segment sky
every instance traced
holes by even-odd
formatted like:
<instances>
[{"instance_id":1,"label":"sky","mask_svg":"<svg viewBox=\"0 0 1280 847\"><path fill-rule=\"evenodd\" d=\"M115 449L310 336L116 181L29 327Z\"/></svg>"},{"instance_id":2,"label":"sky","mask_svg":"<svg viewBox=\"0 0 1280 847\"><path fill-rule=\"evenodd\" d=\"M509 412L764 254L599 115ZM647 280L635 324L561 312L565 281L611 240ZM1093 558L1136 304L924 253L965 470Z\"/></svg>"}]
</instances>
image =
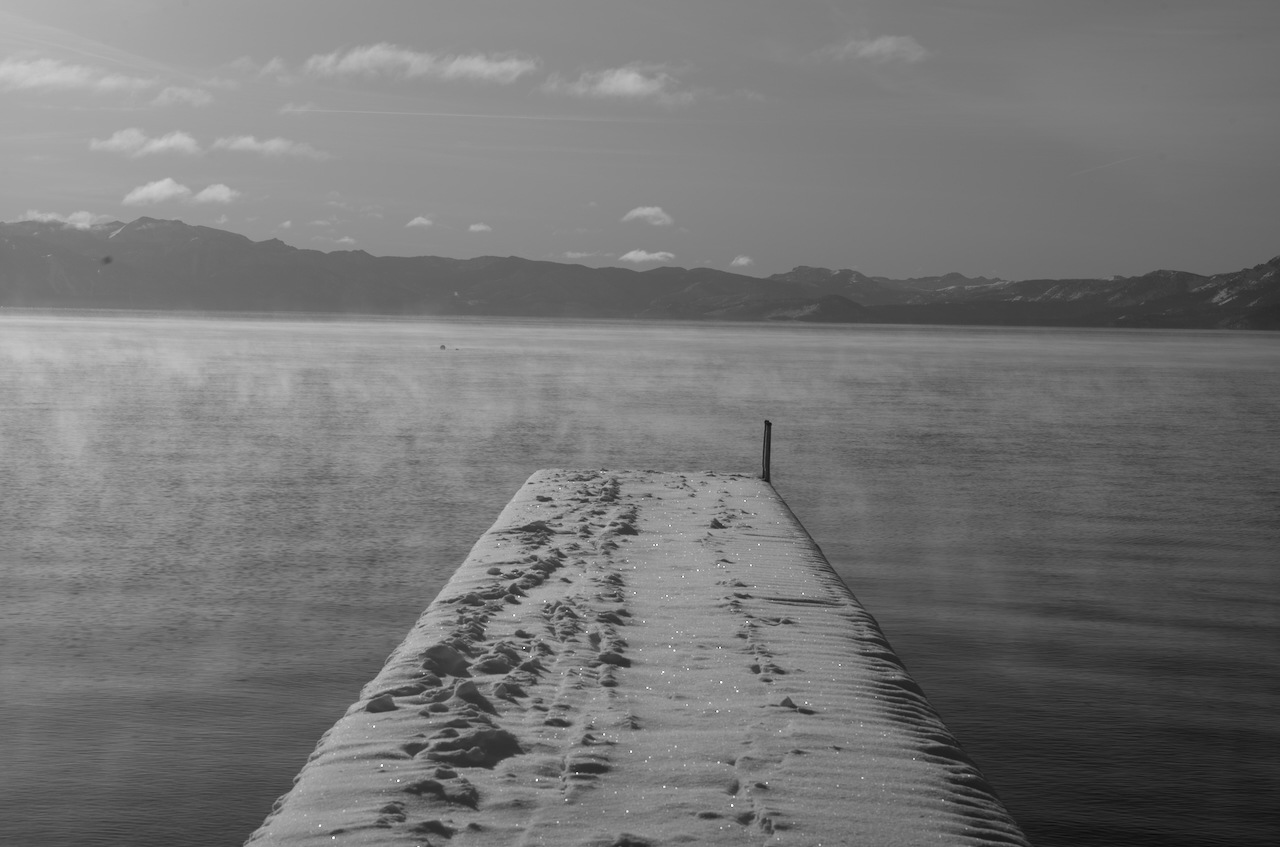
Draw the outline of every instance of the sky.
<instances>
[{"instance_id":1,"label":"sky","mask_svg":"<svg viewBox=\"0 0 1280 847\"><path fill-rule=\"evenodd\" d=\"M318 250L365 250L375 255L506 256L639 268L705 266L763 276L806 264L900 278L952 272L1009 279L1132 276L1163 267L1211 274L1255 265L1280 253L1280 6L1273 0L885 0L881 2L718 0L362 0L0 0L0 220L59 219L71 226L145 216L176 219Z\"/></svg>"}]
</instances>

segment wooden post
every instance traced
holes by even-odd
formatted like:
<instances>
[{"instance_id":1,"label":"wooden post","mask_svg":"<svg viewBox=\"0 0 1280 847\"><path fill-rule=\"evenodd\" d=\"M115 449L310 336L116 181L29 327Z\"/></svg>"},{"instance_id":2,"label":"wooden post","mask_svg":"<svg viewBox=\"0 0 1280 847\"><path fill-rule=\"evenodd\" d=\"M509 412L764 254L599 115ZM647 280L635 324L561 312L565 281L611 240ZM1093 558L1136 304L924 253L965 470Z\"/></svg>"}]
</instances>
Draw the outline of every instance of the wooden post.
<instances>
[{"instance_id":1,"label":"wooden post","mask_svg":"<svg viewBox=\"0 0 1280 847\"><path fill-rule=\"evenodd\" d=\"M768 420L764 420L764 427L763 448L762 461L762 469L761 478L766 482L770 482L771 446L771 431L772 423Z\"/></svg>"}]
</instances>

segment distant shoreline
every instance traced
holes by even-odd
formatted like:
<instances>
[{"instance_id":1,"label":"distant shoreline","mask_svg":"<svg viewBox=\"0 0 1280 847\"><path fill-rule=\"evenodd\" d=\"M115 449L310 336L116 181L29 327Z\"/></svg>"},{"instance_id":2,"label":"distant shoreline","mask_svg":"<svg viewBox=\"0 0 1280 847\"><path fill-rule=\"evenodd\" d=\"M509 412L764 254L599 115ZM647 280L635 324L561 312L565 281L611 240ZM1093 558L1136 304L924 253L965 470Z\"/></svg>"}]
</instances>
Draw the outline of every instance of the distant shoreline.
<instances>
[{"instance_id":1,"label":"distant shoreline","mask_svg":"<svg viewBox=\"0 0 1280 847\"><path fill-rule=\"evenodd\" d=\"M362 316L389 318L517 318L944 326L1084 327L1280 330L1280 256L1250 268L1209 276L1169 269L1123 278L1013 281L951 274L902 280L868 276L857 271L804 266L762 278L701 267L662 266L643 271L494 256L462 260L443 257L378 257L359 251L300 250L274 239L261 242L214 228L143 217L127 224L119 222L78 228L41 220L0 224L0 308L253 315Z\"/></svg>"},{"instance_id":2,"label":"distant shoreline","mask_svg":"<svg viewBox=\"0 0 1280 847\"><path fill-rule=\"evenodd\" d=\"M1062 332L1140 332L1148 334L1174 333L1192 335L1254 334L1250 332L1209 328L972 324L910 323L842 323L828 322L600 317L515 316L503 315L398 315L366 313L263 311L210 311L151 309L17 307L0 305L0 319L8 316L102 318L160 320L168 319L222 321L335 324L340 322L402 324L434 322L463 325L488 324L518 326L554 325L662 327L733 327L766 331L804 328L815 332L853 329L891 331L897 330L926 331L964 330Z\"/></svg>"}]
</instances>

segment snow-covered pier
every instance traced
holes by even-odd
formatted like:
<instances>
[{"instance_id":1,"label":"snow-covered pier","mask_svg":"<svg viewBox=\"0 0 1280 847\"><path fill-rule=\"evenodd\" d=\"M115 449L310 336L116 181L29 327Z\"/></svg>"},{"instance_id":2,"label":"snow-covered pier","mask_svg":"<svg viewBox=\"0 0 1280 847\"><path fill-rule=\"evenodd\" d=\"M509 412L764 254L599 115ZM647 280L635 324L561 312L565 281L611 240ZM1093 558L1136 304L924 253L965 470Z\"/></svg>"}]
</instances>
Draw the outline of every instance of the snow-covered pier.
<instances>
[{"instance_id":1,"label":"snow-covered pier","mask_svg":"<svg viewBox=\"0 0 1280 847\"><path fill-rule=\"evenodd\" d=\"M806 845L1027 844L1024 836L907 673L869 613L859 604L769 483L742 474L543 470L522 487L359 699L322 739L294 785L248 842L253 845L550 845L785 844Z\"/></svg>"}]
</instances>

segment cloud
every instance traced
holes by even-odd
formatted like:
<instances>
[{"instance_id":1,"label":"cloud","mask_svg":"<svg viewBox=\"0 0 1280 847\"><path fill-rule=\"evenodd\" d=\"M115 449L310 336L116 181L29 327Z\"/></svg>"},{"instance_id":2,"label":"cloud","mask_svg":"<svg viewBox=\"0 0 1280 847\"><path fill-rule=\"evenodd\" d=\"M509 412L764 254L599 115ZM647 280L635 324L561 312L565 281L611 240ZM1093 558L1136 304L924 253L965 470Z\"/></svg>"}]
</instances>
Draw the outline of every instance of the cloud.
<instances>
[{"instance_id":1,"label":"cloud","mask_svg":"<svg viewBox=\"0 0 1280 847\"><path fill-rule=\"evenodd\" d=\"M292 228L293 225L291 220L287 220L279 224L278 228L287 230Z\"/></svg>"},{"instance_id":2,"label":"cloud","mask_svg":"<svg viewBox=\"0 0 1280 847\"><path fill-rule=\"evenodd\" d=\"M152 101L152 105L159 106L168 106L182 104L186 104L197 107L205 106L212 102L214 98L209 92L202 89L176 86L168 86L160 92L158 96Z\"/></svg>"},{"instance_id":3,"label":"cloud","mask_svg":"<svg viewBox=\"0 0 1280 847\"><path fill-rule=\"evenodd\" d=\"M314 111L318 109L318 105L313 102L300 103L288 102L278 110L281 114L300 113Z\"/></svg>"},{"instance_id":4,"label":"cloud","mask_svg":"<svg viewBox=\"0 0 1280 847\"><path fill-rule=\"evenodd\" d=\"M134 188L120 201L125 205L142 205L160 203L172 200L199 203L230 203L240 196L240 192L230 188L224 184L213 184L194 194L190 188L170 178L165 178Z\"/></svg>"},{"instance_id":5,"label":"cloud","mask_svg":"<svg viewBox=\"0 0 1280 847\"><path fill-rule=\"evenodd\" d=\"M134 158L152 154L172 152L198 156L202 151L196 139L184 132L174 131L162 136L150 138L139 128L128 128L114 133L110 138L103 140L91 139L89 149L122 153Z\"/></svg>"},{"instance_id":6,"label":"cloud","mask_svg":"<svg viewBox=\"0 0 1280 847\"><path fill-rule=\"evenodd\" d=\"M671 226L675 220L659 206L649 206L647 207L637 207L629 211L620 221L625 222L636 220L643 221L655 226Z\"/></svg>"},{"instance_id":7,"label":"cloud","mask_svg":"<svg viewBox=\"0 0 1280 847\"><path fill-rule=\"evenodd\" d=\"M561 255L567 259L574 260L592 257L615 258L617 254L611 252L597 251L588 252L576 251L566 251Z\"/></svg>"},{"instance_id":8,"label":"cloud","mask_svg":"<svg viewBox=\"0 0 1280 847\"><path fill-rule=\"evenodd\" d=\"M816 52L818 57L841 61L853 58L867 59L874 62L901 61L912 63L920 61L928 57L928 52L911 36L890 36L886 35L870 39L853 38L841 44L828 46Z\"/></svg>"},{"instance_id":9,"label":"cloud","mask_svg":"<svg viewBox=\"0 0 1280 847\"><path fill-rule=\"evenodd\" d=\"M330 191L325 202L326 206L342 209L346 211L356 212L360 217L380 219L384 217L383 206L376 204L357 204L346 200L340 192Z\"/></svg>"},{"instance_id":10,"label":"cloud","mask_svg":"<svg viewBox=\"0 0 1280 847\"><path fill-rule=\"evenodd\" d=\"M469 231L474 233L483 232L488 232L492 231L492 227L484 223L474 223L469 226Z\"/></svg>"},{"instance_id":11,"label":"cloud","mask_svg":"<svg viewBox=\"0 0 1280 847\"><path fill-rule=\"evenodd\" d=\"M349 245L353 245L357 242L355 239L349 236L343 236L343 237L336 239L334 243L338 244Z\"/></svg>"},{"instance_id":12,"label":"cloud","mask_svg":"<svg viewBox=\"0 0 1280 847\"><path fill-rule=\"evenodd\" d=\"M192 199L196 203L215 203L224 204L231 203L240 196L240 192L220 183L210 185L196 194Z\"/></svg>"},{"instance_id":13,"label":"cloud","mask_svg":"<svg viewBox=\"0 0 1280 847\"><path fill-rule=\"evenodd\" d=\"M328 227L333 225L331 221L316 219L308 222L308 226Z\"/></svg>"},{"instance_id":14,"label":"cloud","mask_svg":"<svg viewBox=\"0 0 1280 847\"><path fill-rule=\"evenodd\" d=\"M283 60L278 57L273 57L260 67L257 72L261 76L276 75L278 76L287 74L287 69Z\"/></svg>"},{"instance_id":15,"label":"cloud","mask_svg":"<svg viewBox=\"0 0 1280 847\"><path fill-rule=\"evenodd\" d=\"M422 216L417 216L408 222L405 226L406 228L415 227L427 228L433 226L433 221L426 217Z\"/></svg>"},{"instance_id":16,"label":"cloud","mask_svg":"<svg viewBox=\"0 0 1280 847\"><path fill-rule=\"evenodd\" d=\"M465 56L453 56L444 60L441 76L446 79L469 79L509 83L514 81L523 75L537 70L539 64L536 59L509 55L491 58L482 54L473 54Z\"/></svg>"},{"instance_id":17,"label":"cloud","mask_svg":"<svg viewBox=\"0 0 1280 847\"><path fill-rule=\"evenodd\" d=\"M295 142L281 137L259 140L251 136L229 136L216 139L211 146L214 149L257 153L269 157L278 157L289 156L322 161L332 158L331 154L319 150L304 142Z\"/></svg>"},{"instance_id":18,"label":"cloud","mask_svg":"<svg viewBox=\"0 0 1280 847\"><path fill-rule=\"evenodd\" d=\"M287 68L285 62L280 57L275 57L260 65L248 56L242 56L228 63L227 67L243 73L261 76L287 76Z\"/></svg>"},{"instance_id":19,"label":"cloud","mask_svg":"<svg viewBox=\"0 0 1280 847\"><path fill-rule=\"evenodd\" d=\"M303 65L303 72L313 77L382 76L404 79L427 77L449 80L459 79L507 84L538 69L539 62L536 58L510 54L441 55L410 50L383 42L322 55L312 55Z\"/></svg>"},{"instance_id":20,"label":"cloud","mask_svg":"<svg viewBox=\"0 0 1280 847\"><path fill-rule=\"evenodd\" d=\"M688 90L680 90L680 81L666 71L665 66L635 63L621 67L593 72L584 72L575 80L567 80L554 72L541 87L544 92L563 94L587 98L616 98L638 100L649 100L670 106L686 105L694 101L696 94Z\"/></svg>"},{"instance_id":21,"label":"cloud","mask_svg":"<svg viewBox=\"0 0 1280 847\"><path fill-rule=\"evenodd\" d=\"M730 267L749 267L754 265L754 261L749 255L737 255L730 263Z\"/></svg>"},{"instance_id":22,"label":"cloud","mask_svg":"<svg viewBox=\"0 0 1280 847\"><path fill-rule=\"evenodd\" d=\"M8 58L0 62L0 90L27 90L66 91L79 90L100 93L132 93L158 85L158 80L110 73L95 67L65 63L54 59L25 59Z\"/></svg>"},{"instance_id":23,"label":"cloud","mask_svg":"<svg viewBox=\"0 0 1280 847\"><path fill-rule=\"evenodd\" d=\"M192 194L191 189L177 182L171 178L165 178L135 188L124 197L121 202L125 205L141 205L164 202L172 199L186 200L190 198Z\"/></svg>"},{"instance_id":24,"label":"cloud","mask_svg":"<svg viewBox=\"0 0 1280 847\"><path fill-rule=\"evenodd\" d=\"M650 252L640 249L636 249L623 254L619 260L634 263L665 262L673 260L676 256L668 251Z\"/></svg>"},{"instance_id":25,"label":"cloud","mask_svg":"<svg viewBox=\"0 0 1280 847\"><path fill-rule=\"evenodd\" d=\"M77 211L65 216L54 212L40 212L36 210L29 209L18 218L18 221L61 222L65 228L79 229L81 230L88 229L97 224L111 220L109 215L99 215L86 211Z\"/></svg>"},{"instance_id":26,"label":"cloud","mask_svg":"<svg viewBox=\"0 0 1280 847\"><path fill-rule=\"evenodd\" d=\"M230 219L225 213L216 218L214 223L221 225L227 223Z\"/></svg>"}]
</instances>

